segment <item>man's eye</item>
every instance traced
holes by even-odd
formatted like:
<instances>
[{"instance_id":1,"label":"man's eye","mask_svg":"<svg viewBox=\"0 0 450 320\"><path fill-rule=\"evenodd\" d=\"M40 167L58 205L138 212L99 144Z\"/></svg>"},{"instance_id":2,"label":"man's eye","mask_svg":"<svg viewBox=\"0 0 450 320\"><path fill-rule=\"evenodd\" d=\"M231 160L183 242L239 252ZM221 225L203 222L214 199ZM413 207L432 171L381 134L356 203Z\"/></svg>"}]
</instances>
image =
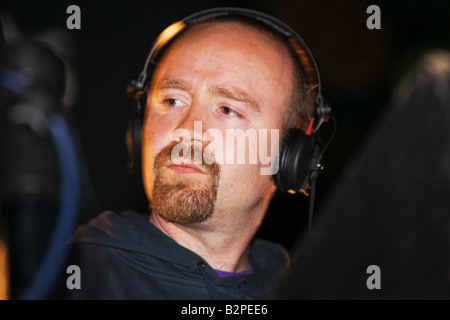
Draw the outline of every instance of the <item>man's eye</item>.
<instances>
[{"instance_id":1,"label":"man's eye","mask_svg":"<svg viewBox=\"0 0 450 320\"><path fill-rule=\"evenodd\" d=\"M180 99L176 99L168 98L170 99L165 99L164 101L165 105L167 105L169 107L178 107L183 105L183 104Z\"/></svg>"},{"instance_id":2,"label":"man's eye","mask_svg":"<svg viewBox=\"0 0 450 320\"><path fill-rule=\"evenodd\" d=\"M220 111L224 114L228 116L240 116L240 114L233 109L229 107L223 106L221 108L220 106Z\"/></svg>"}]
</instances>

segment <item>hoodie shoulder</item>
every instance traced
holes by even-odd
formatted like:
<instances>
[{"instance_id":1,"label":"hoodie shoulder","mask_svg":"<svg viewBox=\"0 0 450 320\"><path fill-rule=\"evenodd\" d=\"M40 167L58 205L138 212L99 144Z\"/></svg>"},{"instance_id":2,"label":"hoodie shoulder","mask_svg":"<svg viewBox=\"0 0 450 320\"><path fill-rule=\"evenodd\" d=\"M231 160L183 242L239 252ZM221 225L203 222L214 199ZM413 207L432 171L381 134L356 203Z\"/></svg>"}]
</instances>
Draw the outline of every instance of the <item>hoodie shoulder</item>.
<instances>
[{"instance_id":1,"label":"hoodie shoulder","mask_svg":"<svg viewBox=\"0 0 450 320\"><path fill-rule=\"evenodd\" d=\"M267 240L261 239L255 239L252 244L250 254L250 258L252 262L257 268L261 270L265 270L284 269L289 268L290 264L290 256L287 250L281 245Z\"/></svg>"},{"instance_id":2,"label":"hoodie shoulder","mask_svg":"<svg viewBox=\"0 0 450 320\"><path fill-rule=\"evenodd\" d=\"M120 213L108 210L103 212L95 218L91 220L85 225L79 226L69 241L72 244L88 243L100 245L127 249L131 249L130 246L134 247L138 250L142 248L143 242L166 237L158 231L149 221L149 213L145 214L139 213L132 211L127 211Z\"/></svg>"},{"instance_id":3,"label":"hoodie shoulder","mask_svg":"<svg viewBox=\"0 0 450 320\"><path fill-rule=\"evenodd\" d=\"M79 227L70 240L70 243L76 245L87 245L108 248L121 249L159 258L179 264L181 256L191 259L198 260L198 256L189 250L179 245L172 239L158 229L149 221L150 213L139 213L132 211L125 211L121 213L117 213L113 211L105 211L85 225Z\"/></svg>"}]
</instances>

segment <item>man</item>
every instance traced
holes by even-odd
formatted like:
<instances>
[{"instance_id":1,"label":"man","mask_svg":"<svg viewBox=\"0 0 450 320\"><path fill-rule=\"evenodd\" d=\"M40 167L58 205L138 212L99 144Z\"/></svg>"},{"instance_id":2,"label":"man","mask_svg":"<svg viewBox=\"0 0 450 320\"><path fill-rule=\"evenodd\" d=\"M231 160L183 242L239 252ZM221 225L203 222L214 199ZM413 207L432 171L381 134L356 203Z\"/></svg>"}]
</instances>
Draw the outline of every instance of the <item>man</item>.
<instances>
[{"instance_id":1,"label":"man","mask_svg":"<svg viewBox=\"0 0 450 320\"><path fill-rule=\"evenodd\" d=\"M151 209L150 214L105 212L85 226L79 228L71 240L81 272L81 288L69 290L71 298L92 299L256 299L265 297L274 284L280 272L288 266L289 258L281 246L254 238L276 188L271 175L262 173L268 162L261 159L261 149L278 151L281 139L290 127L298 124L304 127L312 108L308 103L305 85L290 47L268 28L244 18L221 17L197 24L176 38L165 51L151 79L142 131L142 165L144 185ZM248 138L248 144L239 143L234 135L226 134L238 129L248 132L255 132L258 142ZM225 156L219 161L219 150L234 151L233 158ZM271 152L271 169L276 170L276 152ZM234 158L244 154L246 163L237 163ZM255 149L259 160L250 164ZM222 137L222 141L212 139L213 133ZM269 135L276 132L276 141ZM208 148L215 140L214 148Z\"/></svg>"}]
</instances>

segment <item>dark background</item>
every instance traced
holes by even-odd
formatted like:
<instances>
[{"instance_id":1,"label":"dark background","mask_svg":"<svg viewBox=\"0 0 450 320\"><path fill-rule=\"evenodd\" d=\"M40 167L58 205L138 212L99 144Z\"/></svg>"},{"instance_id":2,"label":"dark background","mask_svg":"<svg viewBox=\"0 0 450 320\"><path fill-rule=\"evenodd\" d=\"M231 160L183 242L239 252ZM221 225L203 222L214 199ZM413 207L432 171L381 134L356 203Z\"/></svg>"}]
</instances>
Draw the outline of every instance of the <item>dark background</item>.
<instances>
[{"instance_id":1,"label":"dark background","mask_svg":"<svg viewBox=\"0 0 450 320\"><path fill-rule=\"evenodd\" d=\"M38 1L8 0L1 2L0 8L7 41L12 41L18 37L56 37L70 64L74 81L68 88L68 100L72 102L69 113L78 136L86 169L83 210L79 219L81 224L106 209L120 211L130 209L141 211L147 209L147 202L143 191L139 174L129 174L126 167L127 155L125 140L126 123L134 104L126 95L125 85L139 74L154 39L169 24L199 10L220 6L238 6L264 11L288 23L303 37L313 50L321 67L325 95L331 103L338 126L336 138L326 154L325 170L318 180L316 214L320 216L320 208L340 177L345 176L349 170L353 156L364 144L364 139L386 110L395 87L402 76L425 50L436 47L450 48L450 2L445 0L423 1L414 0L380 1L347 0L343 1L306 0L302 1L170 1L107 1L103 0L87 1ZM288 248L304 233L308 214L309 198L277 193L258 235L282 243ZM68 30L66 9L71 3L81 7L81 30ZM381 9L381 30L367 30L367 6L377 4ZM324 138L331 131L324 127Z\"/></svg>"}]
</instances>

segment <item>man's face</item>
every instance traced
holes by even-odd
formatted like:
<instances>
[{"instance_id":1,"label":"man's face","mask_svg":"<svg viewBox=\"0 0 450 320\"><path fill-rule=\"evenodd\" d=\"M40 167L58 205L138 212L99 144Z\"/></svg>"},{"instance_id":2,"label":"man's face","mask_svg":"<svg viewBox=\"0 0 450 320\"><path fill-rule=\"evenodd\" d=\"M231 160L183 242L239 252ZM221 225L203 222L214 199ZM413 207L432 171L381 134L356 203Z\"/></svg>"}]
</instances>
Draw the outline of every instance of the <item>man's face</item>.
<instances>
[{"instance_id":1,"label":"man's face","mask_svg":"<svg viewBox=\"0 0 450 320\"><path fill-rule=\"evenodd\" d=\"M249 27L230 23L218 23L190 31L170 47L159 64L154 75L146 109L143 131L143 176L145 188L152 208L167 220L189 224L207 221L221 221L246 222L253 218L250 213L267 204L275 191L271 175L263 174L262 168L267 167L267 160L261 161L261 154L272 156L271 165L276 155L270 150L274 145L274 132L278 146L283 116L287 107L293 85L291 64L288 52L272 39ZM246 143L239 143L236 133L238 129L249 134ZM238 156L245 156L244 164L238 160ZM217 147L208 149L213 140Z\"/></svg>"}]
</instances>

